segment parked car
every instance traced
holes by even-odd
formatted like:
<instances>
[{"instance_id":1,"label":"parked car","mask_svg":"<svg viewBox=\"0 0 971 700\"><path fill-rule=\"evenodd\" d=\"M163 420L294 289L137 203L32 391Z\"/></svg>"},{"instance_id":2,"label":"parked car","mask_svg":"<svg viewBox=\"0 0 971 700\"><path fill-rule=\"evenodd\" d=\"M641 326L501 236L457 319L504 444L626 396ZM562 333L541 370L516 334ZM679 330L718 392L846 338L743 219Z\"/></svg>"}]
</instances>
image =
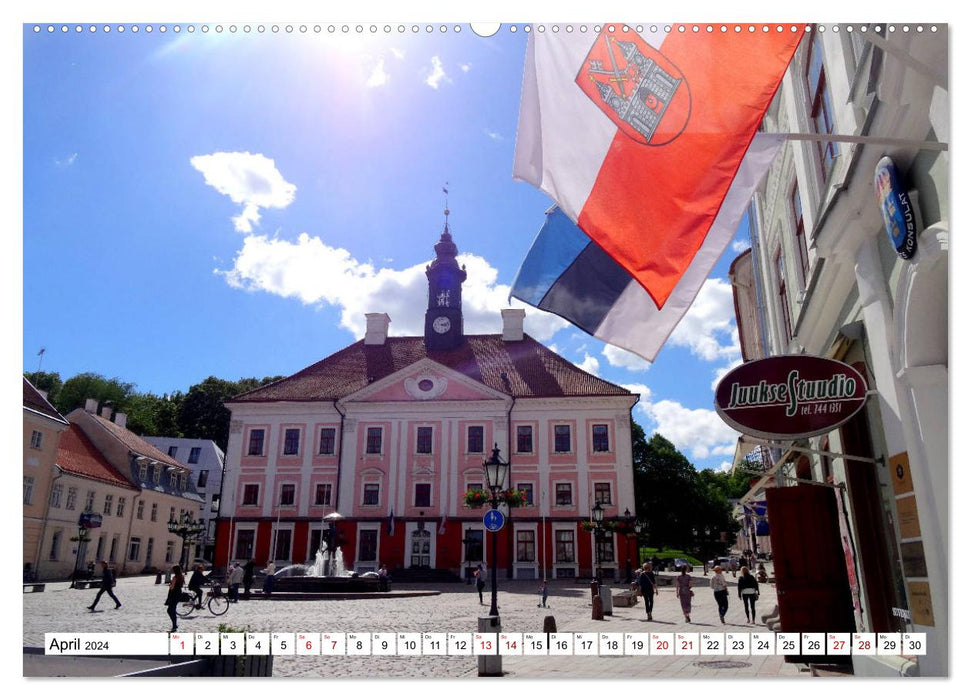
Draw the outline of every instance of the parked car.
<instances>
[{"instance_id":1,"label":"parked car","mask_svg":"<svg viewBox=\"0 0 971 700\"><path fill-rule=\"evenodd\" d=\"M722 557L716 557L708 562L709 569L713 569L715 565L722 567L723 570L728 571L732 570L733 566L737 569L739 564L737 557L732 557L724 556Z\"/></svg>"},{"instance_id":2,"label":"parked car","mask_svg":"<svg viewBox=\"0 0 971 700\"><path fill-rule=\"evenodd\" d=\"M682 558L675 558L673 562L675 572L676 571L681 571L686 566L689 573L693 571L693 567L686 559Z\"/></svg>"}]
</instances>

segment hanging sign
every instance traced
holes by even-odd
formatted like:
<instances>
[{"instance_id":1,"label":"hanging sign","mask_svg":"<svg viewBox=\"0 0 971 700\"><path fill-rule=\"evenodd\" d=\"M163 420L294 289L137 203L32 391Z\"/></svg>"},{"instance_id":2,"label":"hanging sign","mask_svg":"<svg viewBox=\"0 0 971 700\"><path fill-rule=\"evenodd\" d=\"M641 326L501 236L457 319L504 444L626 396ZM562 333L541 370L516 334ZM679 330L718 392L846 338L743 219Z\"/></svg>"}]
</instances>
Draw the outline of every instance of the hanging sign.
<instances>
[{"instance_id":1,"label":"hanging sign","mask_svg":"<svg viewBox=\"0 0 971 700\"><path fill-rule=\"evenodd\" d=\"M791 439L825 434L850 419L866 402L867 385L864 377L855 369L847 364L826 358L802 355L784 355L748 362L729 372L718 384L715 394L715 410L728 425L747 435L768 439Z\"/></svg>"},{"instance_id":2,"label":"hanging sign","mask_svg":"<svg viewBox=\"0 0 971 700\"><path fill-rule=\"evenodd\" d=\"M876 193L887 231L899 256L904 259L911 259L916 252L917 234L916 215L907 191L903 187L895 165L891 158L885 156L877 162L874 179Z\"/></svg>"}]
</instances>

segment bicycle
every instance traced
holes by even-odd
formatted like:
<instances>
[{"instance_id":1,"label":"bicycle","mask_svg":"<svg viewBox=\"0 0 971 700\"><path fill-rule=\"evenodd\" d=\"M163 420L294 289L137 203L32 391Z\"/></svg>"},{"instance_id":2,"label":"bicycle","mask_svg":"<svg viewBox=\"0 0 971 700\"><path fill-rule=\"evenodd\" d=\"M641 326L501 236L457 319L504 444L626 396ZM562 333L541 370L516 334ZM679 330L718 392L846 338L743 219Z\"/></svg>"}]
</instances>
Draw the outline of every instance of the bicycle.
<instances>
[{"instance_id":1,"label":"bicycle","mask_svg":"<svg viewBox=\"0 0 971 700\"><path fill-rule=\"evenodd\" d=\"M229 608L229 600L219 583L213 583L209 585L203 597L199 607L207 607L211 614L218 616L225 614ZM178 616L183 618L187 617L195 612L197 608L195 596L190 592L184 592L183 596L189 595L189 600L183 600L178 603L176 610Z\"/></svg>"}]
</instances>

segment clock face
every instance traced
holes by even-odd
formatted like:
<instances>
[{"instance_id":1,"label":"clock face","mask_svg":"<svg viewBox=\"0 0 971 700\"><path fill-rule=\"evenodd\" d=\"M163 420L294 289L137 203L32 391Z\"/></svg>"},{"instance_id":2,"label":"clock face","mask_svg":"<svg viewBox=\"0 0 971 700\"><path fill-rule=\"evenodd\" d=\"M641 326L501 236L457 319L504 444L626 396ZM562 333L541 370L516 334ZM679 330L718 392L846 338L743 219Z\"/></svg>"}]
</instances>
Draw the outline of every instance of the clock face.
<instances>
[{"instance_id":1,"label":"clock face","mask_svg":"<svg viewBox=\"0 0 971 700\"><path fill-rule=\"evenodd\" d=\"M441 316L434 319L432 326L433 330L438 333L441 334L448 332L451 326L450 319L444 316Z\"/></svg>"}]
</instances>

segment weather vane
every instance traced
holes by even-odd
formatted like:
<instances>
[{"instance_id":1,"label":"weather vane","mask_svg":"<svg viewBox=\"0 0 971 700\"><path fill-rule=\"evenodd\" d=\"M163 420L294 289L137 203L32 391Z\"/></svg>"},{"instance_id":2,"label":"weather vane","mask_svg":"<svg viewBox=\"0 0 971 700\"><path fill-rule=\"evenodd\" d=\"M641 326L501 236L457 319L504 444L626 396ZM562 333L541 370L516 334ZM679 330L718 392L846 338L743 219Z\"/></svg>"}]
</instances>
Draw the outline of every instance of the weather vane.
<instances>
[{"instance_id":1,"label":"weather vane","mask_svg":"<svg viewBox=\"0 0 971 700\"><path fill-rule=\"evenodd\" d=\"M446 181L445 186L443 186L442 190L445 195L445 207L444 211L446 228L448 224L448 217L450 213L448 206L448 192L449 194L448 185L448 181Z\"/></svg>"}]
</instances>

